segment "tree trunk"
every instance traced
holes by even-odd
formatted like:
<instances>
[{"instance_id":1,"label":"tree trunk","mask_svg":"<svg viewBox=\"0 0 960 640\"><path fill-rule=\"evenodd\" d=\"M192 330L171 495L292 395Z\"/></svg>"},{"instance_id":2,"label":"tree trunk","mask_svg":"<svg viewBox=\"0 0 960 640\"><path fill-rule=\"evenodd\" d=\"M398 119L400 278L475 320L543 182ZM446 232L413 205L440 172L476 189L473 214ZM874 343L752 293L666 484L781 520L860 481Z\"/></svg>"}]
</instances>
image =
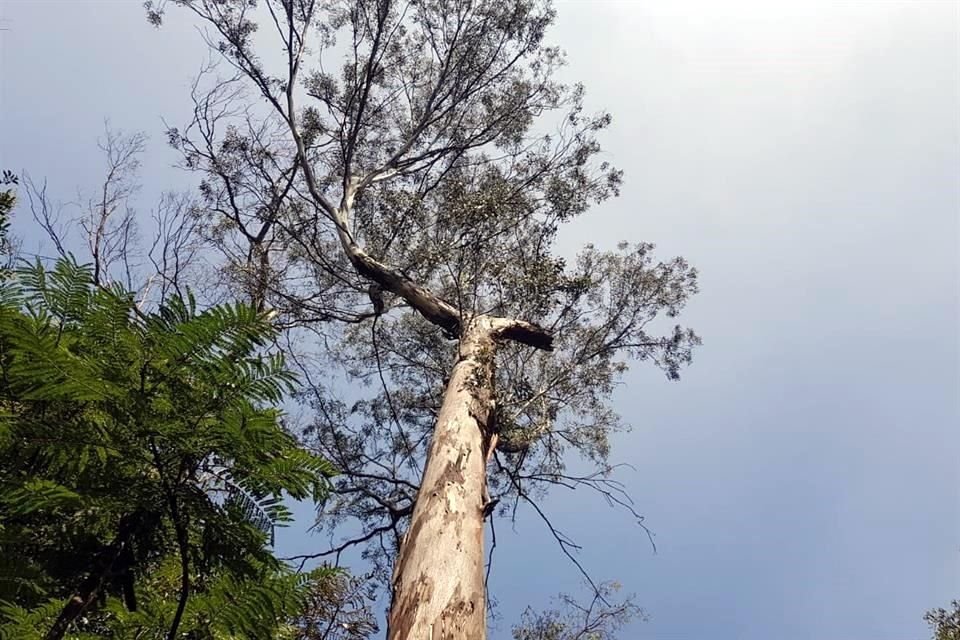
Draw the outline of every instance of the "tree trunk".
<instances>
[{"instance_id":1,"label":"tree trunk","mask_svg":"<svg viewBox=\"0 0 960 640\"><path fill-rule=\"evenodd\" d=\"M43 640L61 640L64 636L72 623L85 611L96 598L102 585L102 575L95 572L88 576L73 595L68 599L55 622L45 636Z\"/></svg>"},{"instance_id":2,"label":"tree trunk","mask_svg":"<svg viewBox=\"0 0 960 640\"><path fill-rule=\"evenodd\" d=\"M482 640L486 635L484 568L483 512L486 498L486 463L493 403L494 321L483 316L473 319L461 334L459 357L446 388L410 525L395 563L388 628L388 640Z\"/></svg>"},{"instance_id":3,"label":"tree trunk","mask_svg":"<svg viewBox=\"0 0 960 640\"><path fill-rule=\"evenodd\" d=\"M125 548L129 545L134 533L141 524L142 518L140 513L129 516L124 516L119 523L117 535L113 542L95 558L93 569L66 602L58 617L45 635L43 640L61 640L75 620L93 603Z\"/></svg>"}]
</instances>

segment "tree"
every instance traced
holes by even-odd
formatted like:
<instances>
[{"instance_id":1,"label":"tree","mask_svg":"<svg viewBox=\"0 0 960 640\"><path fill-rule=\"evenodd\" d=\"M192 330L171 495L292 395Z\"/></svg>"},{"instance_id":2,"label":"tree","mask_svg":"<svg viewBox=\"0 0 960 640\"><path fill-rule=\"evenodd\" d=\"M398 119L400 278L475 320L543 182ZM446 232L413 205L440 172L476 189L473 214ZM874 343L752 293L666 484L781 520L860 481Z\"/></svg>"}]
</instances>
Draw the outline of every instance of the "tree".
<instances>
[{"instance_id":1,"label":"tree","mask_svg":"<svg viewBox=\"0 0 960 640\"><path fill-rule=\"evenodd\" d=\"M0 191L0 255L9 258L11 251L11 245L9 235L10 217L16 204L16 195L14 187L19 184L19 179L17 175L8 170L4 170L0 178L0 185L9 187Z\"/></svg>"},{"instance_id":2,"label":"tree","mask_svg":"<svg viewBox=\"0 0 960 640\"><path fill-rule=\"evenodd\" d=\"M960 640L960 601L955 600L950 603L950 609L938 608L930 610L924 615L924 619L932 629L933 633L933 640Z\"/></svg>"},{"instance_id":3,"label":"tree","mask_svg":"<svg viewBox=\"0 0 960 640\"><path fill-rule=\"evenodd\" d=\"M0 193L0 214L4 215L4 220L7 221L9 215L12 211L16 202L15 194L13 188L8 188ZM12 172L8 170L4 170L0 179L0 184L5 186L12 185L17 185L19 181L18 177Z\"/></svg>"},{"instance_id":4,"label":"tree","mask_svg":"<svg viewBox=\"0 0 960 640\"><path fill-rule=\"evenodd\" d=\"M233 73L194 87L195 117L186 127L169 130L170 142L183 153L185 168L202 172L203 226L225 257L225 271L255 304L277 309L292 356L308 381L307 399L316 410L315 445L344 471L326 515L359 520L363 533L315 556L335 556L360 543L393 592L387 630L389 638L482 638L485 634L484 518L525 501L549 523L535 500L547 486L588 487L638 517L610 472L608 435L622 425L607 401L630 359L649 360L675 379L699 340L692 330L662 326L661 317L676 317L696 288L696 272L681 258L656 263L649 243L603 251L588 246L570 263L553 253L559 226L618 192L622 174L599 158L597 135L611 123L608 114L585 115L582 86L565 86L554 77L564 58L543 40L555 12L542 1L445 0L325 2L310 0L171 0L203 21L208 41ZM340 364L348 378L372 385L352 406L337 399L310 369ZM273 60L256 47L263 24L283 44L284 60ZM592 469L569 472L564 453L578 451ZM160 25L166 2L146 2L149 20ZM570 559L574 544L550 525L551 532Z\"/></svg>"},{"instance_id":5,"label":"tree","mask_svg":"<svg viewBox=\"0 0 960 640\"><path fill-rule=\"evenodd\" d=\"M361 640L369 637L380 631L369 605L375 600L376 587L374 583L365 577L353 577L342 572L328 579L314 582L294 620L296 631L296 640Z\"/></svg>"},{"instance_id":6,"label":"tree","mask_svg":"<svg viewBox=\"0 0 960 640\"><path fill-rule=\"evenodd\" d=\"M140 132L126 133L111 128L107 122L105 133L97 143L106 160L104 179L77 216L49 196L46 180L39 184L26 176L26 199L33 217L60 255L69 265L75 262L70 250L77 250L86 255L95 281L104 289L123 282L137 301L135 313L155 307L172 297L184 299L187 283L208 284L205 278L215 274L198 269L197 221L193 215L196 200L188 194L164 192L146 225L136 213L140 156L146 149L146 136ZM222 570L213 559L200 560L206 571L202 582L193 585L181 628L195 634L212 633L218 637L287 638L299 640L348 638L355 640L377 631L367 602L373 596L369 582L327 565L310 572L296 571L268 556L270 562L257 565L253 574L241 580L234 569ZM137 610L129 611L121 600L103 598L96 603L96 623L86 625L88 632L115 637L165 637L177 602L179 563L175 553L169 552L149 565L150 579L137 581ZM3 629L17 639L48 623L59 611L60 602L54 599L44 605L7 602L6 617L12 622ZM15 260L17 247L7 236L5 224L2 229L7 261ZM207 300L224 298L223 293L204 285L200 291ZM11 564L9 576L0 571L0 581L24 583ZM152 242L142 247L139 231L145 226L153 232ZM6 171L3 184L18 185L17 176ZM16 200L11 188L4 198L11 211ZM262 616L269 609L274 615Z\"/></svg>"},{"instance_id":7,"label":"tree","mask_svg":"<svg viewBox=\"0 0 960 640\"><path fill-rule=\"evenodd\" d=\"M136 294L138 308L156 306L173 295L185 298L185 287L189 282L204 283L204 275L197 272L197 256L199 245L194 217L195 198L186 193L164 192L146 221L137 213L135 199L141 187L139 180L140 157L145 152L147 137L141 132L129 133L114 129L106 122L103 136L97 141L105 161L103 180L83 204L69 206L54 202L48 194L47 181L37 182L24 173L26 202L34 220L51 241L60 258L76 255L84 255L91 265L93 280L98 285L121 282L127 290ZM144 227L152 231L152 239L145 247L139 231ZM223 296L214 302L225 302L234 298ZM69 210L79 205L78 214ZM203 294L205 287L194 291Z\"/></svg>"},{"instance_id":8,"label":"tree","mask_svg":"<svg viewBox=\"0 0 960 640\"><path fill-rule=\"evenodd\" d=\"M512 636L514 640L614 640L616 632L635 618L645 618L643 611L633 603L632 598L613 603L609 602L620 589L620 584L609 582L601 585L593 593L588 605L581 605L569 595L562 594L557 598L560 608L537 612L528 607L523 614L521 621L512 628Z\"/></svg>"},{"instance_id":9,"label":"tree","mask_svg":"<svg viewBox=\"0 0 960 640\"><path fill-rule=\"evenodd\" d=\"M138 310L134 296L119 285L97 286L94 269L63 258L49 271L40 262L20 269L0 290L0 550L4 565L0 577L4 637L60 639L71 629L83 637L191 638L270 638L280 634L305 600L312 581L330 578L330 570L298 576L272 555L268 545L273 528L291 520L284 498L321 500L333 470L327 461L303 449L281 426L282 414L275 407L295 380L280 354L264 352L274 332L266 315L242 303L199 310L192 297L170 297L151 313Z\"/></svg>"}]
</instances>

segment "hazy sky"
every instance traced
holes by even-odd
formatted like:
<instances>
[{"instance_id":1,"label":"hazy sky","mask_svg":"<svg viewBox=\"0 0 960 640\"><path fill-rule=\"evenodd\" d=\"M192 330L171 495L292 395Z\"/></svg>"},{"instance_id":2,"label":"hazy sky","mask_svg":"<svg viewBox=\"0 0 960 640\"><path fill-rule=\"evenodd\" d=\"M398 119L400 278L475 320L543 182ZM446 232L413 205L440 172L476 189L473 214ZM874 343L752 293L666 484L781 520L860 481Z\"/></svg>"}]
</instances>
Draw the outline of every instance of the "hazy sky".
<instances>
[{"instance_id":1,"label":"hazy sky","mask_svg":"<svg viewBox=\"0 0 960 640\"><path fill-rule=\"evenodd\" d=\"M921 619L924 610L960 596L960 343L958 331L960 202L960 5L949 0L896 2L675 2L562 2L552 40L570 53L565 77L586 83L589 107L612 111L615 123L605 141L608 158L627 172L623 196L597 209L563 235L567 252L587 240L606 247L621 239L654 241L664 257L682 253L701 270L702 291L684 318L706 342L681 383L667 383L658 372L637 368L617 395L616 405L635 429L617 440L614 457L635 467L622 475L657 539L656 555L631 521L585 494L554 494L547 505L562 529L585 547L579 558L599 579L619 579L653 618L622 636L668 640L919 640L929 636ZM205 51L192 29L176 24L157 32L145 23L139 1L0 1L0 165L48 177L51 191L67 201L102 177L102 162L94 143L107 116L120 128L146 131L153 139L144 167L145 197L185 182L163 144L161 116L176 124L186 120L187 86ZM525 604L543 605L558 590L577 591L578 575L528 513L515 526L500 524L493 585L505 620L490 636L503 639ZM309 551L319 542L294 535L289 547ZM38 236L30 235L25 249L36 250Z\"/></svg>"}]
</instances>

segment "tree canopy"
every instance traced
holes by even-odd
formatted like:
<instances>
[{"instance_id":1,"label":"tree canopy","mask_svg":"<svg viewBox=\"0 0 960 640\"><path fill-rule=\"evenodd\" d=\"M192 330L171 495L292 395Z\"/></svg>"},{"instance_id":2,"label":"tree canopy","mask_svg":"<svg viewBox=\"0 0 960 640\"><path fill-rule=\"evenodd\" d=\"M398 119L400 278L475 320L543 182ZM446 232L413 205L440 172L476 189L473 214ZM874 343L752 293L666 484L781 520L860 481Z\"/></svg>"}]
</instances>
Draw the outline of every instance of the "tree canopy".
<instances>
[{"instance_id":1,"label":"tree canopy","mask_svg":"<svg viewBox=\"0 0 960 640\"><path fill-rule=\"evenodd\" d=\"M591 488L641 521L611 471L609 435L623 426L609 401L630 360L651 362L675 380L700 340L693 331L672 323L697 288L697 272L683 259L656 260L652 244L624 242L612 251L586 246L575 256L557 253L559 228L619 192L622 174L602 157L599 137L611 123L609 114L586 112L583 86L557 80L564 54L545 39L555 14L548 1L443 0L320 2L314 0L174 0L146 3L149 21L159 26L173 5L195 18L219 62L205 65L192 90L193 118L168 132L169 141L182 155L182 166L201 175L200 231L222 258L221 283L259 308L276 309L291 355L308 382L302 396L317 415L308 432L314 447L341 469L321 525L334 528L350 520L361 532L310 557L335 557L357 545L397 596L418 571L433 581L439 565L449 543L482 553L482 517L514 514L523 502L550 523L536 501L551 484ZM468 583L433 598L449 603L431 614L459 629L458 611L481 612L482 573L471 556ZM464 521L451 534L437 518L443 501ZM338 393L331 371L354 383L349 394ZM549 529L568 556L573 545L550 525ZM436 465L457 466L456 476L442 475ZM411 551L429 538L433 554ZM574 452L587 464L568 469ZM420 499L445 495L431 506Z\"/></svg>"},{"instance_id":2,"label":"tree canopy","mask_svg":"<svg viewBox=\"0 0 960 640\"><path fill-rule=\"evenodd\" d=\"M647 360L676 379L699 340L692 331L662 322L678 315L697 286L697 272L681 258L657 261L651 244L624 243L611 252L587 246L573 259L556 254L560 226L619 192L621 173L602 158L598 137L611 123L610 115L586 112L582 85L566 85L555 79L564 54L544 41L555 11L545 2L409 2L371 1L343 3L181 0L149 4L150 18L159 25L171 3L198 17L211 47L222 55L222 64L205 66L193 89L194 118L169 132L170 143L183 153L183 167L201 174L203 230L224 257L223 284L276 311L283 325L313 338L296 340L299 367L338 370L364 385L349 402L337 395L322 374L312 373L303 396L316 410L314 445L342 469L325 523L335 527L344 518L359 520L370 557L395 546L412 503L464 319L483 313L526 323L496 353L498 449L489 468L491 491L507 511L555 483L587 486L627 502L610 483L609 433L623 427L608 400L630 360ZM567 474L567 452L577 452L594 467L590 473ZM266 55L260 43L282 41L283 60ZM387 576L391 552L380 561Z\"/></svg>"},{"instance_id":3,"label":"tree canopy","mask_svg":"<svg viewBox=\"0 0 960 640\"><path fill-rule=\"evenodd\" d=\"M955 600L950 603L950 607L947 609L941 607L932 609L925 614L924 619L930 627L933 633L933 640L960 640L960 601Z\"/></svg>"},{"instance_id":4,"label":"tree canopy","mask_svg":"<svg viewBox=\"0 0 960 640\"><path fill-rule=\"evenodd\" d=\"M273 528L290 522L286 499L321 500L326 494L333 465L302 448L282 426L282 414L276 407L295 380L280 354L266 351L275 332L265 315L242 303L199 310L193 298L171 297L153 311L138 310L133 295L119 286L95 286L93 269L64 258L48 270L40 262L18 269L0 290L0 409L0 595L3 636L11 639L76 637L157 638L263 638L291 636L290 624L316 581L330 576L329 570L297 575L275 557L269 546Z\"/></svg>"}]
</instances>

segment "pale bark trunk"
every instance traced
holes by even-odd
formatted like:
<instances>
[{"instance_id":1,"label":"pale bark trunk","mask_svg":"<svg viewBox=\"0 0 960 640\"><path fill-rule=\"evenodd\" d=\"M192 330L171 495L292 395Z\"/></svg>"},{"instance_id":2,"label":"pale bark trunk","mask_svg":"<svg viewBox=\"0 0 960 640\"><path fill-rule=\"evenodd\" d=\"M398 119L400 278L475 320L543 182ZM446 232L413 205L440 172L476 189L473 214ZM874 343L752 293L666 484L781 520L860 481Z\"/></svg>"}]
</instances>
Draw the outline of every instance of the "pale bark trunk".
<instances>
[{"instance_id":1,"label":"pale bark trunk","mask_svg":"<svg viewBox=\"0 0 960 640\"><path fill-rule=\"evenodd\" d=\"M437 421L422 481L408 530L395 563L388 640L482 640L486 635L483 534L487 449L490 443L490 418L493 408L494 319L475 318L461 334L460 356L451 373Z\"/></svg>"},{"instance_id":2,"label":"pale bark trunk","mask_svg":"<svg viewBox=\"0 0 960 640\"><path fill-rule=\"evenodd\" d=\"M319 194L308 163L302 163L312 193L334 220L342 247L357 271L380 287L401 297L428 320L460 339L459 358L448 381L408 531L395 560L391 608L388 618L388 640L483 640L486 636L483 529L486 488L486 461L494 436L492 432L494 352L497 340L509 340L551 351L552 333L530 322L484 315L465 321L461 316L461 310L366 253L349 232L349 217L358 182L349 179L340 207L333 209Z\"/></svg>"}]
</instances>

